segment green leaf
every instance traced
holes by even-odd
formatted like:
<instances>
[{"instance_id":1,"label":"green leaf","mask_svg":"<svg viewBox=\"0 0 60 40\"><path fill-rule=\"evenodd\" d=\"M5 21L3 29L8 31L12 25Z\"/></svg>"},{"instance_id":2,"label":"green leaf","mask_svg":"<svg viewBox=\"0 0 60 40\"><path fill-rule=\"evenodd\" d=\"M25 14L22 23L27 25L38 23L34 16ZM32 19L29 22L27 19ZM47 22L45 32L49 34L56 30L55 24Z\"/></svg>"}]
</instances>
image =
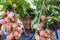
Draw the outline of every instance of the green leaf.
<instances>
[{"instance_id":1,"label":"green leaf","mask_svg":"<svg viewBox=\"0 0 60 40\"><path fill-rule=\"evenodd\" d=\"M10 0L7 1L12 5L12 1Z\"/></svg>"},{"instance_id":2,"label":"green leaf","mask_svg":"<svg viewBox=\"0 0 60 40\"><path fill-rule=\"evenodd\" d=\"M7 6L3 6L0 11L1 13L1 11L5 11L6 7Z\"/></svg>"},{"instance_id":3,"label":"green leaf","mask_svg":"<svg viewBox=\"0 0 60 40\"><path fill-rule=\"evenodd\" d=\"M36 15L35 18L32 20L31 25L32 30L34 27L34 23L35 25L38 21L38 17Z\"/></svg>"}]
</instances>

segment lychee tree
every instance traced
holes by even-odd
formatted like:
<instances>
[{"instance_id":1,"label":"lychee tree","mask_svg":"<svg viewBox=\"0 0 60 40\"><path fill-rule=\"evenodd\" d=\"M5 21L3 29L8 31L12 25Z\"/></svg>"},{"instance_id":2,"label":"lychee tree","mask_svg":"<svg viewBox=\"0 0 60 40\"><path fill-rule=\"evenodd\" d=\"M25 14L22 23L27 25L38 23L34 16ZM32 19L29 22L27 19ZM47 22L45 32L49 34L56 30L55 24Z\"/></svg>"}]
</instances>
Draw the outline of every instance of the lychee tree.
<instances>
[{"instance_id":1,"label":"lychee tree","mask_svg":"<svg viewBox=\"0 0 60 40\"><path fill-rule=\"evenodd\" d=\"M13 9L14 13L16 13L20 15L20 18L25 15L27 14L28 15L27 9L29 9L33 10L34 9L34 11L35 12L31 13L35 15L35 17L32 22L32 27L35 23L40 22L40 20L41 15L45 15L47 18L46 17L47 21L46 19L47 23L50 23L54 21L55 20L60 21L60 3L59 5L60 1L60 0L35 0L31 1L31 2L33 6L34 7L35 7L35 9L33 8L29 7L31 6L29 2L26 2L29 0L0 0L0 5L2 5L2 9L0 11L4 11L2 10L6 11L8 8L11 12ZM37 20L38 18L39 20Z\"/></svg>"},{"instance_id":2,"label":"lychee tree","mask_svg":"<svg viewBox=\"0 0 60 40\"><path fill-rule=\"evenodd\" d=\"M52 23L56 20L60 22L60 3L59 5L60 1L60 0L35 0L31 3L35 6L36 6L35 13L36 14L35 18L32 23L32 25L36 23L41 22L40 19L41 21L41 17L42 15L46 16L46 22L47 24ZM40 20L37 20L38 19Z\"/></svg>"},{"instance_id":3,"label":"lychee tree","mask_svg":"<svg viewBox=\"0 0 60 40\"><path fill-rule=\"evenodd\" d=\"M0 6L1 4L3 8L0 10L1 11L6 10L4 11L8 10L12 11L13 9L14 12L20 14L18 15L23 16L28 13L26 12L28 8L29 10L30 6L30 3L25 1L26 0L0 0Z\"/></svg>"},{"instance_id":4,"label":"lychee tree","mask_svg":"<svg viewBox=\"0 0 60 40\"><path fill-rule=\"evenodd\" d=\"M31 8L30 6L31 6L29 2L27 2L27 0L0 0L0 4L2 7L0 10L1 13L3 14L0 14L2 18L2 19L0 20L0 24L2 24L2 27L5 26L9 32L8 33L10 33L11 31L14 31L14 33L13 34L15 34L16 33L16 35L13 35L18 37L18 34L19 34L19 36L21 36L21 34L23 31L22 30L18 30L18 32L17 31L15 31L17 27L19 28L18 26L21 26L20 24L22 24L21 21L19 21L24 15L29 15L30 12L32 14L35 15L35 18L33 20L31 24L32 30L34 27L33 26L35 23L41 23L42 22L42 23L46 23L47 25L45 25L47 27L47 26L49 23L53 23L56 20L60 22L60 4L59 4L60 3L60 0L33 0L33 1L30 1L32 3L33 7L35 7L35 8ZM49 32L50 30L49 29L46 29L46 31L47 33L45 33L45 30L42 30L42 28L40 28L40 24L38 25L39 27L37 29L38 29L38 31L40 31L40 29L41 29L42 31L40 33L41 36L44 36L44 37L39 37L37 36L37 34L36 35L37 37L36 38L38 37L38 39L40 38L40 39L45 39L44 37L47 37L47 33L49 34L50 32ZM7 40L8 40L8 37L12 35L9 35L7 36ZM2 13L1 11L3 11ZM46 34L44 35L44 33ZM35 11L33 12L33 11ZM17 20L17 19L19 19ZM45 20L45 19L47 19ZM11 29L11 28L13 28ZM14 29L12 30L12 29ZM20 32L18 33L18 32ZM40 29L39 28L40 28ZM19 33L20 33L20 34ZM50 36L50 35L49 36ZM12 36L13 37L13 36Z\"/></svg>"}]
</instances>

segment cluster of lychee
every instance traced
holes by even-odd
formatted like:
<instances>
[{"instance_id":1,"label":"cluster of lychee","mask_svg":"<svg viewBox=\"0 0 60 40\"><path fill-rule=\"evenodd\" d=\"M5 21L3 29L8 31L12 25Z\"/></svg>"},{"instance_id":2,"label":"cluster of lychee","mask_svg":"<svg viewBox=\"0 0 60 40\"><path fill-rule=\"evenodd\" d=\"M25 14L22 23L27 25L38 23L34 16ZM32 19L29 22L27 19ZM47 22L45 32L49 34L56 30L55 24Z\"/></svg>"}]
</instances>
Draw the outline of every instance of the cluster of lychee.
<instances>
[{"instance_id":1,"label":"cluster of lychee","mask_svg":"<svg viewBox=\"0 0 60 40\"><path fill-rule=\"evenodd\" d=\"M37 32L35 34L35 39L38 40L54 40L53 32L54 31L49 28L47 26L46 29L43 29L39 23L37 25ZM44 15L42 15L41 18L41 19L44 24L45 19L46 21L46 16Z\"/></svg>"},{"instance_id":2,"label":"cluster of lychee","mask_svg":"<svg viewBox=\"0 0 60 40\"><path fill-rule=\"evenodd\" d=\"M0 16L3 18L0 18L0 35L3 35L5 33L2 31L7 30L6 34L7 33L8 34L6 38L6 40L10 40L14 38L17 39L20 37L23 31L20 27L21 27L22 23L19 19L19 21L16 21L16 18L19 18L19 14L16 14L12 11L8 11L6 12L4 11L0 13ZM19 28L20 28L20 29L19 30Z\"/></svg>"}]
</instances>

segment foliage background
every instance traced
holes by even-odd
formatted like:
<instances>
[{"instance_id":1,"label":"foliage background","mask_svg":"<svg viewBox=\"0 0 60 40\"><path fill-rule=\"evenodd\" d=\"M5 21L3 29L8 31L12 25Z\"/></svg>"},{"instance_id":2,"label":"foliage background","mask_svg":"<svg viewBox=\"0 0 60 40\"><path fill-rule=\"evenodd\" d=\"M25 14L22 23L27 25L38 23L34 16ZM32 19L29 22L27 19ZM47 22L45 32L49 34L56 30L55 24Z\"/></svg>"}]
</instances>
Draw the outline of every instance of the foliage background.
<instances>
[{"instance_id":1,"label":"foliage background","mask_svg":"<svg viewBox=\"0 0 60 40\"><path fill-rule=\"evenodd\" d=\"M31 9L35 11L31 13L35 15L35 17L32 22L32 26L40 20L39 17L43 14L47 16L47 23L50 24L48 23L53 23L54 20L56 20L60 22L60 0L0 0L0 12L3 11L5 11L7 7L8 8L9 8L14 11L14 12L19 14L21 16L19 17L26 15L27 13L28 15L27 10L28 9L32 8ZM16 3L17 7L15 8L12 7L13 2L14 3ZM20 19L22 18L18 18ZM10 5L12 6L9 6ZM32 6L32 7L31 8L31 6Z\"/></svg>"}]
</instances>

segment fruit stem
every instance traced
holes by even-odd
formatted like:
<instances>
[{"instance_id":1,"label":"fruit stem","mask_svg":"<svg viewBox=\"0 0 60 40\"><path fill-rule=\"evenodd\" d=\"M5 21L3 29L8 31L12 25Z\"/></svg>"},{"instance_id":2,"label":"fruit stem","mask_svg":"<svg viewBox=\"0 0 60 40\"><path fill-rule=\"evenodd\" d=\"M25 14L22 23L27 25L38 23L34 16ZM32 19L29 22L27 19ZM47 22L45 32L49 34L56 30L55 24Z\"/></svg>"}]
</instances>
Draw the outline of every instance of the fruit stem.
<instances>
[{"instance_id":1,"label":"fruit stem","mask_svg":"<svg viewBox=\"0 0 60 40\"><path fill-rule=\"evenodd\" d=\"M12 1L10 0L8 0L11 5L12 5Z\"/></svg>"},{"instance_id":2,"label":"fruit stem","mask_svg":"<svg viewBox=\"0 0 60 40\"><path fill-rule=\"evenodd\" d=\"M42 14L42 12L44 8L44 0L43 1L40 11L40 15L39 18L38 23L40 23L40 19Z\"/></svg>"}]
</instances>

